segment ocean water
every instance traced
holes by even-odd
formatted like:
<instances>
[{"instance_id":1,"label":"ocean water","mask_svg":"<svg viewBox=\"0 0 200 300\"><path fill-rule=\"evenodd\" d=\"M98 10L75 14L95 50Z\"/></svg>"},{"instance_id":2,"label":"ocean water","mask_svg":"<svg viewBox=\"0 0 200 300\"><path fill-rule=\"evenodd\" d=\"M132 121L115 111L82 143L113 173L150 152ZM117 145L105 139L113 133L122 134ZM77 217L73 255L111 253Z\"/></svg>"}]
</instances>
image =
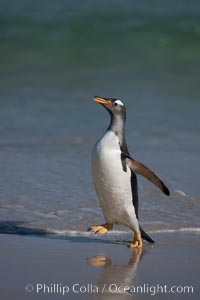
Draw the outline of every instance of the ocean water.
<instances>
[{"instance_id":1,"label":"ocean water","mask_svg":"<svg viewBox=\"0 0 200 300\"><path fill-rule=\"evenodd\" d=\"M140 220L147 232L162 232L185 231L200 232L199 162L200 158L200 99L199 75L200 65L200 1L144 1L61 1L1 0L0 21L0 204L0 232L36 234L51 233L67 235L83 234L89 226L103 222L103 216L97 200L91 178L90 165L91 150L97 140L107 128L109 117L101 107L92 101L94 95L119 98L125 103L127 110L127 122L126 133L128 146L132 156L152 168L165 182L171 192L171 196L167 197L144 179L139 177ZM128 229L115 226L115 235Z\"/></svg>"}]
</instances>

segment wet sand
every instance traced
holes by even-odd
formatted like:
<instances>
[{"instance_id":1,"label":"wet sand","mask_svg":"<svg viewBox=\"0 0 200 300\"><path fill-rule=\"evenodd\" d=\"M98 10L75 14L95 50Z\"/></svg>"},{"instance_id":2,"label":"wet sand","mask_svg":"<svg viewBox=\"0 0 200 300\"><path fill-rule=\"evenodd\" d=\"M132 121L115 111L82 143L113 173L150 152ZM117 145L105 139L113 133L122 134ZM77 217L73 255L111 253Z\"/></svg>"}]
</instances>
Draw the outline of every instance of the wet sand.
<instances>
[{"instance_id":1,"label":"wet sand","mask_svg":"<svg viewBox=\"0 0 200 300\"><path fill-rule=\"evenodd\" d=\"M1 298L5 300L24 299L130 299L199 299L200 293L200 285L199 280L200 276L199 255L200 246L198 234L188 233L158 234L153 236L157 242L154 246L145 243L142 250L131 250L124 242L110 241L109 237L96 238L95 236L87 237L73 237L29 236L10 234L1 234L1 254L0 258L1 272L1 279L0 284ZM174 293L177 287L178 292Z\"/></svg>"}]
</instances>

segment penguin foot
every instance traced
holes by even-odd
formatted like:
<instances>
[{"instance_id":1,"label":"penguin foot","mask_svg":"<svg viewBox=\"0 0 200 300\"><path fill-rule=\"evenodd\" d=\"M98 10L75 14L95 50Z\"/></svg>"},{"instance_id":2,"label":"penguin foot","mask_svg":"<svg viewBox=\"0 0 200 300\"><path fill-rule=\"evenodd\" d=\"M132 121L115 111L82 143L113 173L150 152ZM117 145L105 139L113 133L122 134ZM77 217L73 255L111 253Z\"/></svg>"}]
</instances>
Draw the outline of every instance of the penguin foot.
<instances>
[{"instance_id":1,"label":"penguin foot","mask_svg":"<svg viewBox=\"0 0 200 300\"><path fill-rule=\"evenodd\" d=\"M93 266L97 267L108 266L112 265L112 263L111 259L102 255L98 255L98 256L90 258L89 260L88 258L88 262Z\"/></svg>"},{"instance_id":2,"label":"penguin foot","mask_svg":"<svg viewBox=\"0 0 200 300\"><path fill-rule=\"evenodd\" d=\"M130 243L130 247L133 248L141 248L142 246L142 240L140 232L136 232L134 238L133 242Z\"/></svg>"},{"instance_id":3,"label":"penguin foot","mask_svg":"<svg viewBox=\"0 0 200 300\"><path fill-rule=\"evenodd\" d=\"M99 233L97 234L104 234L108 232L110 230L112 230L113 226L112 224L103 224L101 225L96 225L89 228L88 231L91 231L95 233L95 234Z\"/></svg>"}]
</instances>

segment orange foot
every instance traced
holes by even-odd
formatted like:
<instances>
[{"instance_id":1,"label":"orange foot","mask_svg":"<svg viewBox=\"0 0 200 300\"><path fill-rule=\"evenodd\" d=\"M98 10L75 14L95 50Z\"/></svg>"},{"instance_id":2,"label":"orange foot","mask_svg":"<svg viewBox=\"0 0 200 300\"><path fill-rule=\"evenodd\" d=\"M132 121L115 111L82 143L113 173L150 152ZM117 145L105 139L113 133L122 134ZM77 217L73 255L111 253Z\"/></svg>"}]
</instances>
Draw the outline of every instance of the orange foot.
<instances>
[{"instance_id":1,"label":"orange foot","mask_svg":"<svg viewBox=\"0 0 200 300\"><path fill-rule=\"evenodd\" d=\"M98 256L91 258L88 260L90 264L96 267L108 266L112 265L111 259L106 257L103 255L98 255Z\"/></svg>"},{"instance_id":2,"label":"orange foot","mask_svg":"<svg viewBox=\"0 0 200 300\"><path fill-rule=\"evenodd\" d=\"M89 231L91 231L95 233L96 235L96 233L100 234L104 234L108 232L106 231L112 230L113 226L112 224L101 224L103 225L98 225L90 227L88 230Z\"/></svg>"},{"instance_id":3,"label":"orange foot","mask_svg":"<svg viewBox=\"0 0 200 300\"><path fill-rule=\"evenodd\" d=\"M134 238L133 242L130 243L130 247L133 248L141 248L142 246L142 240L140 232L136 232Z\"/></svg>"}]
</instances>

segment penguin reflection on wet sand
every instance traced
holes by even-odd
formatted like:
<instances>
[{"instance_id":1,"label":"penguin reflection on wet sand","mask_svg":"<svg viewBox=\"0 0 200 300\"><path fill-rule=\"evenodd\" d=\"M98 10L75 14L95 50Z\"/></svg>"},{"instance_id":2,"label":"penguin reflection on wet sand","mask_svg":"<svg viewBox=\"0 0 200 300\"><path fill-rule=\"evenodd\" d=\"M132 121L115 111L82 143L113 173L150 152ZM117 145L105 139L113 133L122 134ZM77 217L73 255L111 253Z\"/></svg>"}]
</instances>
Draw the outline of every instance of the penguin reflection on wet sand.
<instances>
[{"instance_id":1,"label":"penguin reflection on wet sand","mask_svg":"<svg viewBox=\"0 0 200 300\"><path fill-rule=\"evenodd\" d=\"M131 287L138 287L137 276L137 269L140 262L143 256L142 252L142 248L138 248L133 250L131 257L126 261L123 260L119 263L114 261L116 260L108 257L103 254L92 257L88 259L88 262L91 266L100 268L100 272L98 272L98 277L97 281L95 285L98 286L99 290L104 292L96 295L95 299L105 299L105 295L107 299L124 299L122 300L128 299L130 300L130 296L133 292L131 294ZM123 296L123 298L116 298L116 296Z\"/></svg>"},{"instance_id":2,"label":"penguin reflection on wet sand","mask_svg":"<svg viewBox=\"0 0 200 300\"><path fill-rule=\"evenodd\" d=\"M154 243L150 236L143 230L139 224L138 217L138 193L136 173L142 175L156 185L165 194L169 196L170 194L169 190L156 174L143 164L131 157L128 150L125 137L125 132L126 110L124 104L120 100L112 98L104 98L95 96L94 101L101 104L110 114L110 123L106 132L95 145L92 152L92 175L95 188L106 222L105 224L92 226L87 230L100 234L104 234L113 228L113 224L122 224L134 231L134 238L129 247L138 248L142 247L142 238L150 243Z\"/></svg>"}]
</instances>

